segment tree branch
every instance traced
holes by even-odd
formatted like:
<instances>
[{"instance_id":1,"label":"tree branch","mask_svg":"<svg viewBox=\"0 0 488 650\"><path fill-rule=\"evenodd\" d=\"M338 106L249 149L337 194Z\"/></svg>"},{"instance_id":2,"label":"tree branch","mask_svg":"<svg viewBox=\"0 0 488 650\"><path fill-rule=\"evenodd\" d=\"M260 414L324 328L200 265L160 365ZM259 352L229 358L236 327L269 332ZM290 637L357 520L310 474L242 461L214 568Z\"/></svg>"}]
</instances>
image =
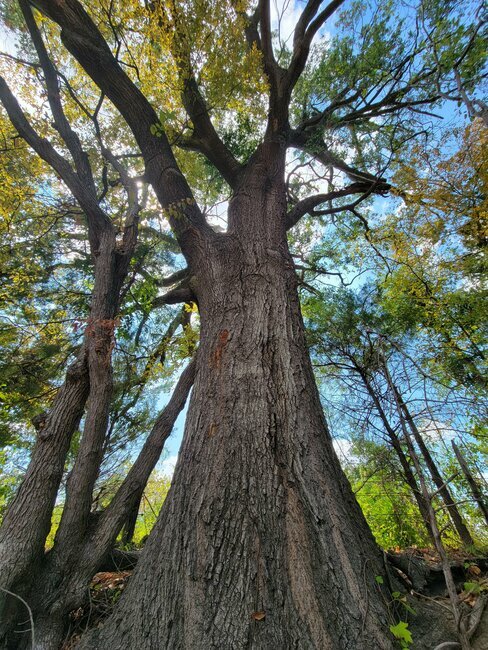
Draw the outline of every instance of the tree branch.
<instances>
[{"instance_id":1,"label":"tree branch","mask_svg":"<svg viewBox=\"0 0 488 650\"><path fill-rule=\"evenodd\" d=\"M332 0L318 15L313 21L313 19L322 4L320 0L309 0L298 21L294 34L294 38L292 59L286 75L286 79L285 84L290 94L305 67L313 38L318 31L333 14L346 0Z\"/></svg>"},{"instance_id":2,"label":"tree branch","mask_svg":"<svg viewBox=\"0 0 488 650\"><path fill-rule=\"evenodd\" d=\"M194 138L194 145L216 168L231 187L235 187L242 168L242 166L223 142L217 133L210 118L205 100L204 100L193 74L184 80L184 88L182 96L184 106L193 124Z\"/></svg>"},{"instance_id":3,"label":"tree branch","mask_svg":"<svg viewBox=\"0 0 488 650\"><path fill-rule=\"evenodd\" d=\"M112 227L111 221L100 207L96 197L73 169L67 160L58 153L48 140L39 136L28 120L4 79L0 76L0 99L6 110L11 122L21 136L45 162L47 162L66 184L84 212L88 220L90 242L93 252L98 251L99 239L102 232Z\"/></svg>"},{"instance_id":4,"label":"tree branch","mask_svg":"<svg viewBox=\"0 0 488 650\"><path fill-rule=\"evenodd\" d=\"M382 179L368 172L359 170L349 165L344 161L328 149L323 139L317 143L317 131L305 131L295 130L291 132L289 139L289 146L302 150L319 161L325 166L331 166L343 172L354 181L363 183L366 182L378 184L376 188L378 193L388 192L391 186Z\"/></svg>"},{"instance_id":5,"label":"tree branch","mask_svg":"<svg viewBox=\"0 0 488 650\"><path fill-rule=\"evenodd\" d=\"M213 231L206 223L189 186L175 159L166 134L153 108L147 99L128 76L117 61L99 30L78 0L67 0L63 2L56 2L52 0L36 0L35 5L61 27L61 38L68 51L74 56L87 73L112 102L124 118L131 130L142 152L146 166L145 176L153 187L161 205L166 211L170 223L180 242L184 254L191 257L193 250L191 243L197 233L212 236ZM150 131L157 123L160 127L157 134Z\"/></svg>"},{"instance_id":6,"label":"tree branch","mask_svg":"<svg viewBox=\"0 0 488 650\"><path fill-rule=\"evenodd\" d=\"M82 181L86 186L87 190L92 192L96 197L96 190L88 157L82 146L79 138L72 128L64 113L59 90L57 71L50 59L31 9L27 0L19 0L19 5L33 43L37 52L46 83L48 100L54 120L54 125L65 143L73 159L76 171Z\"/></svg>"},{"instance_id":7,"label":"tree branch","mask_svg":"<svg viewBox=\"0 0 488 650\"><path fill-rule=\"evenodd\" d=\"M196 302L196 298L191 288L187 285L185 281L173 289L161 296L156 297L152 302L152 308L155 309L167 305L172 304Z\"/></svg>"},{"instance_id":8,"label":"tree branch","mask_svg":"<svg viewBox=\"0 0 488 650\"><path fill-rule=\"evenodd\" d=\"M174 4L171 5L171 17L163 3L159 3L159 8L163 13L165 22L173 28L175 36L172 40L172 53L183 88L182 95L183 105L193 125L193 149L197 150L203 154L218 170L231 187L234 187L241 170L242 166L220 138L211 120L207 105L198 85L191 63L189 38L180 17Z\"/></svg>"},{"instance_id":9,"label":"tree branch","mask_svg":"<svg viewBox=\"0 0 488 650\"><path fill-rule=\"evenodd\" d=\"M189 272L189 268L185 268L175 272L171 275L165 278L157 279L155 281L156 286L160 287L164 287L171 286L179 282L186 280L188 276Z\"/></svg>"},{"instance_id":10,"label":"tree branch","mask_svg":"<svg viewBox=\"0 0 488 650\"><path fill-rule=\"evenodd\" d=\"M371 185L364 183L355 183L340 190L333 191L325 194L319 194L308 197L298 202L286 215L286 229L289 229L298 223L301 218L316 207L322 204L335 199L359 193L363 194L362 200L371 194ZM357 205L357 201L351 204L333 207L323 210L316 214L322 216L332 214L351 209L353 206Z\"/></svg>"}]
</instances>

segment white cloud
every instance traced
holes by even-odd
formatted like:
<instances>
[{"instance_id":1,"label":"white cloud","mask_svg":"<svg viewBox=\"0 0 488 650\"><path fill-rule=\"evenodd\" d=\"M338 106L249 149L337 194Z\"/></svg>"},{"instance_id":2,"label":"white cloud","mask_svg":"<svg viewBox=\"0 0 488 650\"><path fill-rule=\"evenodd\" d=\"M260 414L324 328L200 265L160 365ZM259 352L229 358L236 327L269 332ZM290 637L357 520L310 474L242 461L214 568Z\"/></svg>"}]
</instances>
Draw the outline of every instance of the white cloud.
<instances>
[{"instance_id":1,"label":"white cloud","mask_svg":"<svg viewBox=\"0 0 488 650\"><path fill-rule=\"evenodd\" d=\"M271 4L271 21L273 31L279 31L279 38L282 43L287 43L292 36L297 22L301 13L301 8L292 0L274 0Z\"/></svg>"},{"instance_id":2,"label":"white cloud","mask_svg":"<svg viewBox=\"0 0 488 650\"><path fill-rule=\"evenodd\" d=\"M351 441L350 441L345 438L334 438L333 441L333 446L337 455L339 459L342 464L352 462L354 455L351 453L352 445Z\"/></svg>"},{"instance_id":3,"label":"white cloud","mask_svg":"<svg viewBox=\"0 0 488 650\"><path fill-rule=\"evenodd\" d=\"M418 430L424 439L429 440L433 443L437 443L442 441L449 442L456 437L456 432L454 431L449 423L440 421L440 420L431 419L429 420L424 420L417 424Z\"/></svg>"},{"instance_id":4,"label":"white cloud","mask_svg":"<svg viewBox=\"0 0 488 650\"><path fill-rule=\"evenodd\" d=\"M178 458L178 455L172 455L165 459L161 463L161 472L169 478L172 478Z\"/></svg>"},{"instance_id":5,"label":"white cloud","mask_svg":"<svg viewBox=\"0 0 488 650\"><path fill-rule=\"evenodd\" d=\"M0 28L0 50L9 54L14 55L16 54L17 46L17 39L14 33L3 25Z\"/></svg>"}]
</instances>

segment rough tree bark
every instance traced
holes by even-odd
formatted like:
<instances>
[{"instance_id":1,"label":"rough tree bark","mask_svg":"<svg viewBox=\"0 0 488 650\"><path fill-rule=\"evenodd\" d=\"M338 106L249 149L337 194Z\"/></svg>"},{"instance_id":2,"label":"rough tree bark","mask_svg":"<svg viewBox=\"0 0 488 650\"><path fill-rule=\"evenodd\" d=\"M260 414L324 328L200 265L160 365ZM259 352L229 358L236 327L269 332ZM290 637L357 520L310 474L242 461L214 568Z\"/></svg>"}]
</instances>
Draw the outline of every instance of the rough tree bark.
<instances>
[{"instance_id":1,"label":"rough tree bark","mask_svg":"<svg viewBox=\"0 0 488 650\"><path fill-rule=\"evenodd\" d=\"M44 543L50 528L53 508L64 468L65 461L72 435L79 423L88 394L89 384L84 349L78 358L69 368L63 385L56 396L52 407L39 432L38 437L26 475L13 501L8 508L0 529L0 587L8 588L23 578L24 574L32 564L38 562L44 551Z\"/></svg>"},{"instance_id":2,"label":"rough tree bark","mask_svg":"<svg viewBox=\"0 0 488 650\"><path fill-rule=\"evenodd\" d=\"M191 399L183 444L169 496L120 606L98 636L97 632L81 643L83 648L245 648L390 648L385 612L375 586L375 575L382 574L382 559L337 460L325 423L305 343L293 265L286 243L284 185L280 182L285 148L276 143L263 146L230 204L230 233L213 237L199 253L192 286L197 297L201 316L200 362Z\"/></svg>"}]
</instances>

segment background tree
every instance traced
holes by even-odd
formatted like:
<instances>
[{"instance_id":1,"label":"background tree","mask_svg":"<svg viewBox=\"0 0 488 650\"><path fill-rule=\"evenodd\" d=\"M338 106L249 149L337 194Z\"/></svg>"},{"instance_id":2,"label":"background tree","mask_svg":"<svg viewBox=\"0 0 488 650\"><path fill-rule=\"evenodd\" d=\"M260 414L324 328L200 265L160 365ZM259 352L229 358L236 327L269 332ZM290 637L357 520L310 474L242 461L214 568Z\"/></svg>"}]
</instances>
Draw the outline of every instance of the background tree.
<instances>
[{"instance_id":1,"label":"background tree","mask_svg":"<svg viewBox=\"0 0 488 650\"><path fill-rule=\"evenodd\" d=\"M335 398L329 390L328 409L335 408L340 410L342 423L334 424L335 435L353 440L361 457L372 451L367 465L374 468L383 467L388 454L375 458L386 443L393 450L400 473L410 489L429 535L431 531L428 513L401 429L395 399L401 404L403 416L418 448L419 459L424 465L424 473L432 479L435 491L443 503L441 509L450 519L463 544L469 548L474 544L456 501L467 502L466 483L456 484L456 498L451 493L451 482L458 473L453 468L448 442L455 430L467 440L472 437L471 418L476 405L458 387L448 390L430 377L408 355L409 340L399 328L402 324L383 312L373 298L379 295L369 286L357 293L336 289L308 299L306 303L307 314L311 314L309 339L312 346L314 363L322 376L321 382L333 381L339 383L339 391ZM395 395L391 392L385 376L387 372L395 388ZM481 527L476 515L472 525L476 528ZM445 466L445 470L439 468L439 459ZM353 415L347 414L354 403ZM472 507L465 512L472 516ZM367 508L372 513L373 504ZM450 528L448 522L444 532Z\"/></svg>"}]
</instances>

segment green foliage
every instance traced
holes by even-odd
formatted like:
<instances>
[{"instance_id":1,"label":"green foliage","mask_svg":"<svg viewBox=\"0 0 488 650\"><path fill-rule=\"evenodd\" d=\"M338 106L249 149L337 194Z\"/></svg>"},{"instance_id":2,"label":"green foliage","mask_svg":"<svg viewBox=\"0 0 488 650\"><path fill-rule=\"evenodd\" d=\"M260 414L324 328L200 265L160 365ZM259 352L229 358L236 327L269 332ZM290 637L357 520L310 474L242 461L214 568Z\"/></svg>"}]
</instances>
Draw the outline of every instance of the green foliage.
<instances>
[{"instance_id":1,"label":"green foliage","mask_svg":"<svg viewBox=\"0 0 488 650\"><path fill-rule=\"evenodd\" d=\"M168 477L155 473L149 481L145 489L134 534L133 541L136 546L140 546L151 531L156 521L157 517L169 491L171 481Z\"/></svg>"},{"instance_id":2,"label":"green foliage","mask_svg":"<svg viewBox=\"0 0 488 650\"><path fill-rule=\"evenodd\" d=\"M390 625L389 629L395 638L399 640L402 648L408 648L413 642L411 633L408 629L408 623L403 621L399 621L396 625Z\"/></svg>"},{"instance_id":3,"label":"green foliage","mask_svg":"<svg viewBox=\"0 0 488 650\"><path fill-rule=\"evenodd\" d=\"M487 130L481 123L475 122L463 132L455 133L456 152L446 159L436 148L415 148L409 161L403 161L395 179L405 190L406 205L387 217L377 232L377 240L389 245L388 254L394 265L392 271L382 285L382 302L384 309L413 334L419 329L428 335L424 342L431 369L482 391L486 385L486 370L484 359L488 338L488 317L485 280L486 273L487 183Z\"/></svg>"},{"instance_id":4,"label":"green foliage","mask_svg":"<svg viewBox=\"0 0 488 650\"><path fill-rule=\"evenodd\" d=\"M395 591L391 593L391 595L395 603L397 603L402 607L409 613L415 615L416 611L412 608L408 602L407 594L403 594L400 592Z\"/></svg>"},{"instance_id":5,"label":"green foliage","mask_svg":"<svg viewBox=\"0 0 488 650\"><path fill-rule=\"evenodd\" d=\"M398 466L398 462L391 453L386 451L383 445L373 443L357 442L354 448L355 454L354 463L346 467L346 471L357 500L379 545L383 548L404 548L415 545L422 547L429 545L429 539L423 526L418 509Z\"/></svg>"}]
</instances>

